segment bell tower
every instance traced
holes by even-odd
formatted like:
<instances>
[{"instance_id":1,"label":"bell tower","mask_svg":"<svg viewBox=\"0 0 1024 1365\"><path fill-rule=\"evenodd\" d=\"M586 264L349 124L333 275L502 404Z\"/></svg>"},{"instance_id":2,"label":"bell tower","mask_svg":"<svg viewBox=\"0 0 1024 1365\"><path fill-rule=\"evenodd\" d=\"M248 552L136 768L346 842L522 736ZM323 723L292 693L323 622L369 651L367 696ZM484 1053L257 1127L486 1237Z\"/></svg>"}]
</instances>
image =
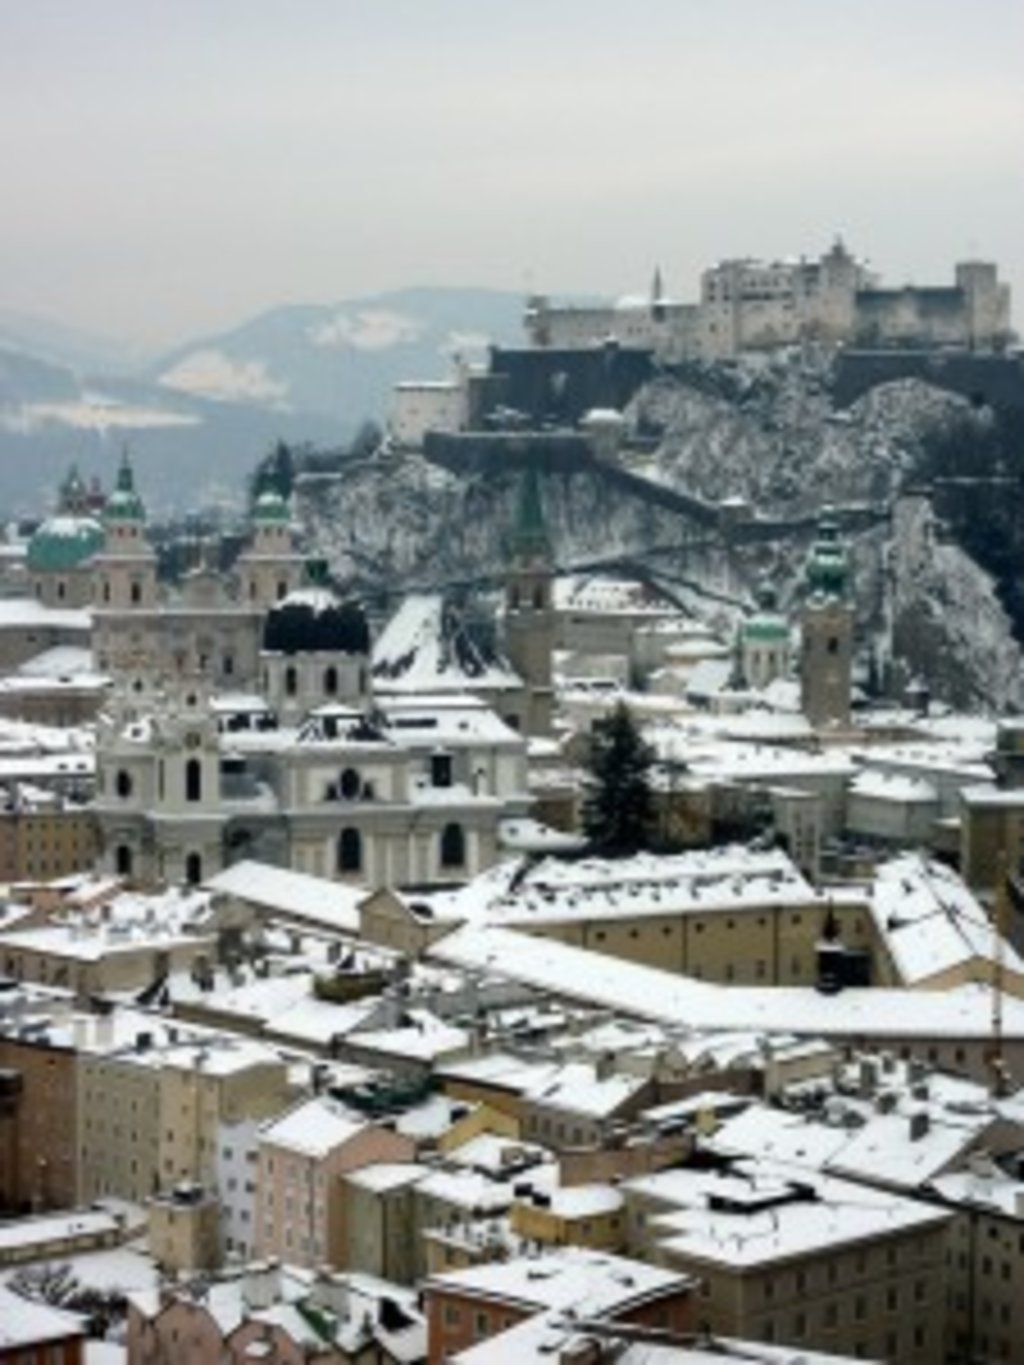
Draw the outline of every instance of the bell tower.
<instances>
[{"instance_id":1,"label":"bell tower","mask_svg":"<svg viewBox=\"0 0 1024 1365\"><path fill-rule=\"evenodd\" d=\"M806 595L801 614L802 639L800 664L801 708L814 728L849 726L853 651L853 610L848 598L849 568L846 553L840 538L838 525L825 513L820 521L816 539L806 563Z\"/></svg>"},{"instance_id":2,"label":"bell tower","mask_svg":"<svg viewBox=\"0 0 1024 1365\"><path fill-rule=\"evenodd\" d=\"M554 622L552 608L552 555L544 521L536 470L532 464L525 468L520 486L517 515L511 546L511 559L505 594L505 647L510 663L522 679L526 690L526 704L523 728L529 734L549 734L551 729L553 692L552 685L552 657L554 641Z\"/></svg>"},{"instance_id":3,"label":"bell tower","mask_svg":"<svg viewBox=\"0 0 1024 1365\"><path fill-rule=\"evenodd\" d=\"M296 551L288 502L275 490L267 487L254 501L251 513L252 535L250 545L238 559L243 605L265 612L301 585L304 557Z\"/></svg>"}]
</instances>

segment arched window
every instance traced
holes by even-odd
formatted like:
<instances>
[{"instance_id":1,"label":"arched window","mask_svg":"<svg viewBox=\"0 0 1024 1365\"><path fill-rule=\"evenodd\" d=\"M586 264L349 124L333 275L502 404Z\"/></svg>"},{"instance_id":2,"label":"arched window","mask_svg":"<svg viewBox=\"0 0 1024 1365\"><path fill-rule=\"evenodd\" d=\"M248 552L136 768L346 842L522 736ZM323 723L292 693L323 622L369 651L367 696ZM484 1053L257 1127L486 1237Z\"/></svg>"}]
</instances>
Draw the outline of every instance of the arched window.
<instances>
[{"instance_id":1,"label":"arched window","mask_svg":"<svg viewBox=\"0 0 1024 1365\"><path fill-rule=\"evenodd\" d=\"M324 673L323 684L324 694L328 696L335 696L338 691L338 672L336 667L332 665L326 668Z\"/></svg>"},{"instance_id":2,"label":"arched window","mask_svg":"<svg viewBox=\"0 0 1024 1365\"><path fill-rule=\"evenodd\" d=\"M117 796L122 799L127 799L131 796L133 789L133 782L131 774L126 770L120 769L117 773L115 779L115 791Z\"/></svg>"},{"instance_id":3,"label":"arched window","mask_svg":"<svg viewBox=\"0 0 1024 1365\"><path fill-rule=\"evenodd\" d=\"M442 868L462 868L465 863L465 835L462 826L456 823L449 823L443 829L440 842L440 863Z\"/></svg>"},{"instance_id":4,"label":"arched window","mask_svg":"<svg viewBox=\"0 0 1024 1365\"><path fill-rule=\"evenodd\" d=\"M202 766L199 758L190 758L185 764L185 799L189 802L199 802L202 798Z\"/></svg>"},{"instance_id":5,"label":"arched window","mask_svg":"<svg viewBox=\"0 0 1024 1365\"><path fill-rule=\"evenodd\" d=\"M533 590L532 598L533 608L537 610L542 610L545 605L545 594L543 584L537 584Z\"/></svg>"},{"instance_id":6,"label":"arched window","mask_svg":"<svg viewBox=\"0 0 1024 1365\"><path fill-rule=\"evenodd\" d=\"M340 775L338 786L338 790L341 797L346 800L354 800L360 795L362 783L358 771L353 768L346 768Z\"/></svg>"},{"instance_id":7,"label":"arched window","mask_svg":"<svg viewBox=\"0 0 1024 1365\"><path fill-rule=\"evenodd\" d=\"M132 850L128 845L120 844L115 851L115 869L118 876L125 877L131 877L133 864Z\"/></svg>"},{"instance_id":8,"label":"arched window","mask_svg":"<svg viewBox=\"0 0 1024 1365\"><path fill-rule=\"evenodd\" d=\"M278 600L282 600L287 596L288 590L288 584L284 581L280 581L277 583L276 594Z\"/></svg>"},{"instance_id":9,"label":"arched window","mask_svg":"<svg viewBox=\"0 0 1024 1365\"><path fill-rule=\"evenodd\" d=\"M298 686L297 673L294 666L287 666L284 680L286 696L296 696Z\"/></svg>"},{"instance_id":10,"label":"arched window","mask_svg":"<svg viewBox=\"0 0 1024 1365\"><path fill-rule=\"evenodd\" d=\"M137 581L132 581L130 591L130 597L132 604L139 604L142 599L142 585Z\"/></svg>"},{"instance_id":11,"label":"arched window","mask_svg":"<svg viewBox=\"0 0 1024 1365\"><path fill-rule=\"evenodd\" d=\"M357 829L349 827L342 830L338 836L337 849L337 870L341 873L361 872L362 868L363 856L361 832Z\"/></svg>"},{"instance_id":12,"label":"arched window","mask_svg":"<svg viewBox=\"0 0 1024 1365\"><path fill-rule=\"evenodd\" d=\"M199 884L202 879L202 863L201 854L194 852L190 852L187 856L185 862L185 877L188 884L194 886Z\"/></svg>"},{"instance_id":13,"label":"arched window","mask_svg":"<svg viewBox=\"0 0 1024 1365\"><path fill-rule=\"evenodd\" d=\"M516 610L520 607L520 591L518 585L513 585L510 590L509 597L509 605L511 609Z\"/></svg>"}]
</instances>

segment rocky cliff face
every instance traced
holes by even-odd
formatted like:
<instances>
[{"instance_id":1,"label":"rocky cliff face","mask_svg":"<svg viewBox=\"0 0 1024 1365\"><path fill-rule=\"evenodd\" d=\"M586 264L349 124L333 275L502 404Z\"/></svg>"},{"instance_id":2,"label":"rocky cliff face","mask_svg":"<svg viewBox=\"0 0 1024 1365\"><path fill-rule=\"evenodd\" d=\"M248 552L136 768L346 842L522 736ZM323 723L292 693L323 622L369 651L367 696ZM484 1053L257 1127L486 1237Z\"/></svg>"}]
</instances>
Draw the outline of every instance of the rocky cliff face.
<instances>
[{"instance_id":1,"label":"rocky cliff face","mask_svg":"<svg viewBox=\"0 0 1024 1365\"><path fill-rule=\"evenodd\" d=\"M990 580L967 555L944 539L926 501L900 495L930 438L966 410L965 401L913 379L876 388L845 411L833 408L826 372L793 359L767 367L701 367L676 378L660 379L638 394L626 415L644 441L628 444L616 460L640 478L624 489L599 461L586 470L540 473L544 510L558 565L565 570L607 563L654 576L684 603L724 625L750 602L753 584L764 574L774 580L784 602L795 603L810 530L795 523L813 516L824 503L889 508L889 519L855 536L851 545L857 589L859 639L889 670L895 684L917 675L928 680L936 697L986 710L1022 704L1020 651ZM506 563L519 475L501 467L463 476L435 467L418 455L378 456L350 466L337 478L300 483L299 509L313 546L328 558L335 575L355 588L397 594L409 588L498 581ZM741 498L761 517L792 521L790 531L755 543L706 530L657 500L656 490L667 486L712 502Z\"/></svg>"}]
</instances>

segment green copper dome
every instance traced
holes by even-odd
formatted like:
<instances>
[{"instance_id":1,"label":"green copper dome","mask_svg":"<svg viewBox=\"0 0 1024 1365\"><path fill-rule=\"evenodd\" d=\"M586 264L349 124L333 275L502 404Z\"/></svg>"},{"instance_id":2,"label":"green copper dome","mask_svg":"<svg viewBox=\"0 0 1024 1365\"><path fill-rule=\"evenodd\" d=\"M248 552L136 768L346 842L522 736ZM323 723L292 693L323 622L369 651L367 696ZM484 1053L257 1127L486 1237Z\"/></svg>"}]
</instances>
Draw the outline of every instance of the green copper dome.
<instances>
[{"instance_id":1,"label":"green copper dome","mask_svg":"<svg viewBox=\"0 0 1024 1365\"><path fill-rule=\"evenodd\" d=\"M267 489L256 498L252 510L252 521L259 523L287 523L290 518L290 514L287 502L276 490Z\"/></svg>"},{"instance_id":2,"label":"green copper dome","mask_svg":"<svg viewBox=\"0 0 1024 1365\"><path fill-rule=\"evenodd\" d=\"M789 626L784 617L764 613L753 616L744 621L741 627L742 638L746 641L755 642L786 641L789 637Z\"/></svg>"},{"instance_id":3,"label":"green copper dome","mask_svg":"<svg viewBox=\"0 0 1024 1365\"><path fill-rule=\"evenodd\" d=\"M99 523L93 518L62 515L48 519L38 528L29 541L27 552L27 565L30 572L65 572L78 568L94 555L104 545L104 533Z\"/></svg>"},{"instance_id":4,"label":"green copper dome","mask_svg":"<svg viewBox=\"0 0 1024 1365\"><path fill-rule=\"evenodd\" d=\"M125 452L118 471L115 489L107 499L104 510L104 520L145 520L145 510L141 499L135 489L133 471Z\"/></svg>"},{"instance_id":5,"label":"green copper dome","mask_svg":"<svg viewBox=\"0 0 1024 1365\"><path fill-rule=\"evenodd\" d=\"M823 519L819 526L817 538L808 557L806 568L807 587L810 594L825 597L841 598L845 596L848 579L849 567L845 549L839 537L839 528L833 521Z\"/></svg>"}]
</instances>

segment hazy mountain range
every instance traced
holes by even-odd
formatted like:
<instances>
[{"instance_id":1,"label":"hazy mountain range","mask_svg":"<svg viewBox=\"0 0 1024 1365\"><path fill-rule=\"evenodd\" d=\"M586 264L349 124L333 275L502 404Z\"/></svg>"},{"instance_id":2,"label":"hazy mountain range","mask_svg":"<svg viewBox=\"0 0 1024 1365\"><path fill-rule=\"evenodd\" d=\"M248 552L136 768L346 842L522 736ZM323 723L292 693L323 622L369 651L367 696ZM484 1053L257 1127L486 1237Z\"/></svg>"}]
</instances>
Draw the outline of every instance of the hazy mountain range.
<instances>
[{"instance_id":1,"label":"hazy mountain range","mask_svg":"<svg viewBox=\"0 0 1024 1365\"><path fill-rule=\"evenodd\" d=\"M123 344L51 322L0 309L0 513L41 515L51 507L56 487L71 461L108 483L125 442L134 456L142 490L154 510L167 511L216 500L238 500L246 473L277 439L328 447L344 444L365 419L384 420L393 383L406 379L443 377L454 354L480 355L489 342L510 343L521 335L522 297L512 292L418 287L329 304L279 306L223 333L192 340L158 357L144 357Z\"/></svg>"}]
</instances>

